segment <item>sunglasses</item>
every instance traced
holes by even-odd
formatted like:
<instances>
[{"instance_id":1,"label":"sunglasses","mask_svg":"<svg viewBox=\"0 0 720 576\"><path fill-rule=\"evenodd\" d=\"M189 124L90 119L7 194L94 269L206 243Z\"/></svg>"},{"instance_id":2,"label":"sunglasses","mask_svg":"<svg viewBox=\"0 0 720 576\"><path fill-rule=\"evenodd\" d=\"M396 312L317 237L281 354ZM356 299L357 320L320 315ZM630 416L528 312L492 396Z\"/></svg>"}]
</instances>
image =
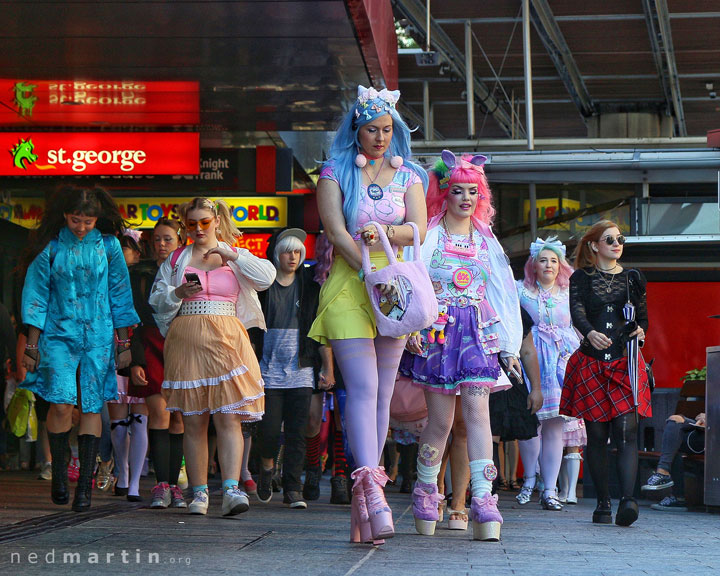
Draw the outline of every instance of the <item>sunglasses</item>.
<instances>
[{"instance_id":1,"label":"sunglasses","mask_svg":"<svg viewBox=\"0 0 720 576\"><path fill-rule=\"evenodd\" d=\"M194 220L188 220L186 223L186 227L188 231L192 231L196 230L199 226L201 230L207 230L214 221L214 218L204 218L198 221Z\"/></svg>"},{"instance_id":2,"label":"sunglasses","mask_svg":"<svg viewBox=\"0 0 720 576\"><path fill-rule=\"evenodd\" d=\"M626 240L625 236L621 235L616 236L618 237L607 236L599 240L600 242L604 241L607 245L612 246L615 242L616 240L619 245L623 245L624 244Z\"/></svg>"}]
</instances>

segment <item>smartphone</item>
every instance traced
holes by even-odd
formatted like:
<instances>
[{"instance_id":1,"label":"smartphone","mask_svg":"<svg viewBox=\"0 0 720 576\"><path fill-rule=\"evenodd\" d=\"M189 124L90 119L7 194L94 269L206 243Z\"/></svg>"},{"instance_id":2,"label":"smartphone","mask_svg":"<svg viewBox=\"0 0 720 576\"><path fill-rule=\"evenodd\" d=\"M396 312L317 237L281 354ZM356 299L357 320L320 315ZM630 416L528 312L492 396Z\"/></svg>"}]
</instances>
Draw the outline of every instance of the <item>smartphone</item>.
<instances>
[{"instance_id":1,"label":"smartphone","mask_svg":"<svg viewBox=\"0 0 720 576\"><path fill-rule=\"evenodd\" d=\"M196 273L191 272L189 273L185 273L185 278L186 282L192 282L197 283L201 287L201 283L199 277Z\"/></svg>"},{"instance_id":2,"label":"smartphone","mask_svg":"<svg viewBox=\"0 0 720 576\"><path fill-rule=\"evenodd\" d=\"M507 371L509 371L519 382L523 381L522 377L517 371L509 362L507 358L501 358L501 361L505 367Z\"/></svg>"}]
</instances>

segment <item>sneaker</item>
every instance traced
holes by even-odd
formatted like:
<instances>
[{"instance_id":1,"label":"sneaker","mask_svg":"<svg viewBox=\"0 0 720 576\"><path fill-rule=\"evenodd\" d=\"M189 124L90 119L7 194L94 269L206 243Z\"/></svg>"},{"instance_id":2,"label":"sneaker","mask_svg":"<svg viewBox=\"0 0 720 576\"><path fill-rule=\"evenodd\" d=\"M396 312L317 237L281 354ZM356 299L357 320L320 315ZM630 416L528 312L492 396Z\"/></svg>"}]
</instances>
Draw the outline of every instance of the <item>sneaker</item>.
<instances>
[{"instance_id":1,"label":"sneaker","mask_svg":"<svg viewBox=\"0 0 720 576\"><path fill-rule=\"evenodd\" d=\"M257 495L257 485L255 481L251 478L250 479L243 481L243 486L245 490L245 492L249 495Z\"/></svg>"},{"instance_id":2,"label":"sneaker","mask_svg":"<svg viewBox=\"0 0 720 576\"><path fill-rule=\"evenodd\" d=\"M164 482L153 487L151 491L152 499L150 507L156 509L163 509L168 508L172 500L169 484Z\"/></svg>"},{"instance_id":3,"label":"sneaker","mask_svg":"<svg viewBox=\"0 0 720 576\"><path fill-rule=\"evenodd\" d=\"M52 466L51 462L47 462L42 464L39 475L38 474L38 479L48 480L52 480Z\"/></svg>"},{"instance_id":4,"label":"sneaker","mask_svg":"<svg viewBox=\"0 0 720 576\"><path fill-rule=\"evenodd\" d=\"M651 504L651 509L660 511L683 512L687 512L688 510L685 500L679 500L674 496L671 495L664 498L658 503Z\"/></svg>"},{"instance_id":5,"label":"sneaker","mask_svg":"<svg viewBox=\"0 0 720 576\"><path fill-rule=\"evenodd\" d=\"M223 516L231 516L246 512L249 508L249 500L247 494L236 486L223 492L222 512Z\"/></svg>"},{"instance_id":6,"label":"sneaker","mask_svg":"<svg viewBox=\"0 0 720 576\"><path fill-rule=\"evenodd\" d=\"M177 486L183 491L187 489L189 485L188 476L187 478L186 468L184 464L179 471L178 482Z\"/></svg>"},{"instance_id":7,"label":"sneaker","mask_svg":"<svg viewBox=\"0 0 720 576\"><path fill-rule=\"evenodd\" d=\"M649 478L646 484L641 487L641 490L646 491L654 491L672 487L674 483L670 475L654 472Z\"/></svg>"},{"instance_id":8,"label":"sneaker","mask_svg":"<svg viewBox=\"0 0 720 576\"><path fill-rule=\"evenodd\" d=\"M330 479L331 489L331 493L330 504L350 504L351 502L348 492L348 485L347 478L343 476L335 476Z\"/></svg>"},{"instance_id":9,"label":"sneaker","mask_svg":"<svg viewBox=\"0 0 720 576\"><path fill-rule=\"evenodd\" d=\"M311 501L318 500L320 496L320 486L319 486L321 474L321 468L319 467L313 467L306 470L305 480L302 494L305 499Z\"/></svg>"},{"instance_id":10,"label":"sneaker","mask_svg":"<svg viewBox=\"0 0 720 576\"><path fill-rule=\"evenodd\" d=\"M206 488L205 490L197 491L193 493L193 499L188 508L188 512L191 514L205 515L207 512L209 504L209 492Z\"/></svg>"},{"instance_id":11,"label":"sneaker","mask_svg":"<svg viewBox=\"0 0 720 576\"><path fill-rule=\"evenodd\" d=\"M299 509L307 509L307 504L302 498L300 492L294 491L289 491L284 493L283 503L289 505L290 508Z\"/></svg>"},{"instance_id":12,"label":"sneaker","mask_svg":"<svg viewBox=\"0 0 720 576\"><path fill-rule=\"evenodd\" d=\"M520 505L524 505L529 503L534 489L533 487L523 486L520 491L516 496L516 500Z\"/></svg>"},{"instance_id":13,"label":"sneaker","mask_svg":"<svg viewBox=\"0 0 720 576\"><path fill-rule=\"evenodd\" d=\"M182 489L178 485L170 486L171 501L170 506L172 508L187 508L187 504L184 497Z\"/></svg>"},{"instance_id":14,"label":"sneaker","mask_svg":"<svg viewBox=\"0 0 720 576\"><path fill-rule=\"evenodd\" d=\"M264 503L268 503L272 498L273 491L272 484L273 470L267 470L261 469L258 486L257 487L257 497L260 502Z\"/></svg>"}]
</instances>

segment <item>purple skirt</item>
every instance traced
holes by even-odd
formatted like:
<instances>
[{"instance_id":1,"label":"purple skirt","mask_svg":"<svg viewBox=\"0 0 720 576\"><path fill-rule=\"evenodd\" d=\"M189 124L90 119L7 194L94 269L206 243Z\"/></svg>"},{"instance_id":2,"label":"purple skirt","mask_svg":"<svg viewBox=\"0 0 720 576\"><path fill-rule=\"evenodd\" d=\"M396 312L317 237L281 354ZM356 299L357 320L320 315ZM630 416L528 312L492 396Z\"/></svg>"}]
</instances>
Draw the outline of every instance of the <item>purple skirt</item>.
<instances>
[{"instance_id":1,"label":"purple skirt","mask_svg":"<svg viewBox=\"0 0 720 576\"><path fill-rule=\"evenodd\" d=\"M429 344L427 357L405 354L400 366L402 373L412 378L414 384L428 390L446 394L456 394L460 387L475 386L493 386L500 373L496 343L497 336L493 333L485 334L478 326L477 312L475 307L458 307L450 306L447 313L455 318L455 322L446 326L445 333L446 341L443 345L436 343ZM423 340L427 341L427 331L423 331Z\"/></svg>"}]
</instances>

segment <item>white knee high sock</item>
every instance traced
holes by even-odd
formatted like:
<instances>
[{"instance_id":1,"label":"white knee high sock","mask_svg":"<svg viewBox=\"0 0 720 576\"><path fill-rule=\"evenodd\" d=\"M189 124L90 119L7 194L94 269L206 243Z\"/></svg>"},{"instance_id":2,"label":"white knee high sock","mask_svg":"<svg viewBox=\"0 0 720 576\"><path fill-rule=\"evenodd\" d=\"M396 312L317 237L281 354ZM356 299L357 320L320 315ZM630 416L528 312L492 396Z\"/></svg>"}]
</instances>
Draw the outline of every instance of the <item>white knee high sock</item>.
<instances>
[{"instance_id":1,"label":"white knee high sock","mask_svg":"<svg viewBox=\"0 0 720 576\"><path fill-rule=\"evenodd\" d=\"M471 480L472 490L472 495L479 498L492 491L492 479L488 479L485 475L485 470L486 466L490 465L494 466L493 460L489 459L483 459L470 461Z\"/></svg>"},{"instance_id":2,"label":"white knee high sock","mask_svg":"<svg viewBox=\"0 0 720 576\"><path fill-rule=\"evenodd\" d=\"M130 435L129 464L130 472L129 495L139 495L139 483L148 448L147 415L134 415L129 431Z\"/></svg>"},{"instance_id":3,"label":"white knee high sock","mask_svg":"<svg viewBox=\"0 0 720 576\"><path fill-rule=\"evenodd\" d=\"M567 469L567 477L568 481L567 498L574 501L577 500L576 490L582 458L579 453L570 453L565 456L564 459Z\"/></svg>"},{"instance_id":4,"label":"white knee high sock","mask_svg":"<svg viewBox=\"0 0 720 576\"><path fill-rule=\"evenodd\" d=\"M537 464L541 445L541 441L539 437L535 437L528 440L524 440L518 441L520 455L524 469L524 478L523 485L531 488L535 488Z\"/></svg>"},{"instance_id":5,"label":"white knee high sock","mask_svg":"<svg viewBox=\"0 0 720 576\"><path fill-rule=\"evenodd\" d=\"M441 463L434 465L428 466L424 464L418 459L417 464L417 481L428 484L437 484L437 480L441 466Z\"/></svg>"},{"instance_id":6,"label":"white knee high sock","mask_svg":"<svg viewBox=\"0 0 720 576\"><path fill-rule=\"evenodd\" d=\"M128 426L124 425L125 419L119 420L112 420L110 424L118 424L111 431L111 440L113 447L115 459L115 472L117 476L117 486L120 488L128 488L128 454L129 450L128 433Z\"/></svg>"}]
</instances>

